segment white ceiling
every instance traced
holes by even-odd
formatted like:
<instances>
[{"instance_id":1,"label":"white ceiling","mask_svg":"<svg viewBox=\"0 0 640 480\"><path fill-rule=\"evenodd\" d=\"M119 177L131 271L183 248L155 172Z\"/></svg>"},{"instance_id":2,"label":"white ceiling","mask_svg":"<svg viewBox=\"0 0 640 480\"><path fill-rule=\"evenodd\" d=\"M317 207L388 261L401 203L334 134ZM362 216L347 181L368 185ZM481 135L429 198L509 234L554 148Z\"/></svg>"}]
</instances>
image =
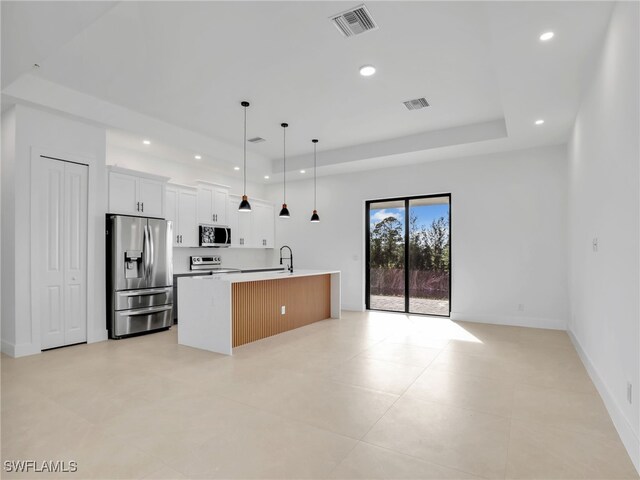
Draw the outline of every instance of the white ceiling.
<instances>
[{"instance_id":1,"label":"white ceiling","mask_svg":"<svg viewBox=\"0 0 640 480\"><path fill-rule=\"evenodd\" d=\"M33 76L236 147L242 146L242 100L250 100L248 136L263 136L268 142L250 146L251 154L269 163L270 171L282 170L282 121L288 122L287 147L291 169L311 164L312 138L320 138L320 163L330 172L379 165L380 158L417 161L437 158L437 151L473 153L473 148L502 150L565 142L571 129L592 59L596 56L610 16L611 2L366 2L380 29L350 38L343 38L327 18L360 2L137 2L105 3L47 2L47 29L31 28L27 42L15 27L8 32L23 42L5 36L5 26L15 20L43 16L32 2L2 2L2 74L4 99L28 96L19 84ZM422 110L408 112L401 102L424 95L432 106ZM379 71L371 78L360 77L358 67L372 63ZM69 34L44 41L54 25L64 26ZM548 43L538 41L540 33L552 29L557 35ZM204 150L203 154L234 164L239 160ZM184 149L188 153L204 149L205 144ZM546 119L542 127L532 125L537 118ZM47 44L46 52L32 46ZM41 67L35 71L30 66L37 62Z\"/></svg>"}]
</instances>

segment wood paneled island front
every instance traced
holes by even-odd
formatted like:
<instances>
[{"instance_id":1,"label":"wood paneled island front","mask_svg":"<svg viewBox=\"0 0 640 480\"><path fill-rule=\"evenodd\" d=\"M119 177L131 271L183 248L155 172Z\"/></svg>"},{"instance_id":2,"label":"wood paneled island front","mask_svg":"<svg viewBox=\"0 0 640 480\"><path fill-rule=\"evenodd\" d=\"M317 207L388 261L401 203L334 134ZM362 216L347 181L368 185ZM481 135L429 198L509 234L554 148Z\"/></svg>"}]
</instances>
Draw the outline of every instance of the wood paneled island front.
<instances>
[{"instance_id":1,"label":"wood paneled island front","mask_svg":"<svg viewBox=\"0 0 640 480\"><path fill-rule=\"evenodd\" d=\"M329 318L340 318L340 271L319 271L299 270L292 273L287 271L216 275L200 277L186 277L178 279L178 300L179 310L178 343L184 345L230 355L235 347Z\"/></svg>"}]
</instances>

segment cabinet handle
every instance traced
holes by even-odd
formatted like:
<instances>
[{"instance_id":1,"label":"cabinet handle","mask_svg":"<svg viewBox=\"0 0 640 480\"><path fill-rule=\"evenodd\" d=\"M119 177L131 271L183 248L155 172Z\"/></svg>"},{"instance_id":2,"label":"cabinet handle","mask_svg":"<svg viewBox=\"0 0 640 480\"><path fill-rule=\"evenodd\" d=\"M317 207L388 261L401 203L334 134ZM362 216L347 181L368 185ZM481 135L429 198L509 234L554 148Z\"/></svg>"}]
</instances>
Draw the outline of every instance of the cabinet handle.
<instances>
[{"instance_id":1,"label":"cabinet handle","mask_svg":"<svg viewBox=\"0 0 640 480\"><path fill-rule=\"evenodd\" d=\"M142 209L142 212L144 212L144 204L142 201L141 205Z\"/></svg>"},{"instance_id":2,"label":"cabinet handle","mask_svg":"<svg viewBox=\"0 0 640 480\"><path fill-rule=\"evenodd\" d=\"M137 205L136 210L139 211L140 211L140 202L137 202Z\"/></svg>"},{"instance_id":3,"label":"cabinet handle","mask_svg":"<svg viewBox=\"0 0 640 480\"><path fill-rule=\"evenodd\" d=\"M176 243L180 243L179 235L177 235L176 238Z\"/></svg>"},{"instance_id":4,"label":"cabinet handle","mask_svg":"<svg viewBox=\"0 0 640 480\"><path fill-rule=\"evenodd\" d=\"M180 235L180 243L183 243L183 237L184 236Z\"/></svg>"}]
</instances>

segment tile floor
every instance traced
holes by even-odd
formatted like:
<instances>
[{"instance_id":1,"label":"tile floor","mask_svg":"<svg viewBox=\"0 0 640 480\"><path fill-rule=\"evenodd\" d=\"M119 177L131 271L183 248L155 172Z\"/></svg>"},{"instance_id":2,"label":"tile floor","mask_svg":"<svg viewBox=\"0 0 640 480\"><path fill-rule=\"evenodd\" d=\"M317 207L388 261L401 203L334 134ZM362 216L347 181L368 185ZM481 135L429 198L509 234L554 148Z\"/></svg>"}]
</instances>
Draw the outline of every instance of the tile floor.
<instances>
[{"instance_id":1,"label":"tile floor","mask_svg":"<svg viewBox=\"0 0 640 480\"><path fill-rule=\"evenodd\" d=\"M132 339L71 347L20 359L2 358L1 405L3 466L5 460L75 460L79 466L75 474L40 474L40 478L157 478L418 478L441 479L494 478L596 478L603 479L638 478L600 399L565 332L486 325L378 312L360 313L344 312L343 320L329 320L238 348L232 358L176 345L176 330ZM4 473L3 478L20 478L18 474Z\"/></svg>"}]
</instances>

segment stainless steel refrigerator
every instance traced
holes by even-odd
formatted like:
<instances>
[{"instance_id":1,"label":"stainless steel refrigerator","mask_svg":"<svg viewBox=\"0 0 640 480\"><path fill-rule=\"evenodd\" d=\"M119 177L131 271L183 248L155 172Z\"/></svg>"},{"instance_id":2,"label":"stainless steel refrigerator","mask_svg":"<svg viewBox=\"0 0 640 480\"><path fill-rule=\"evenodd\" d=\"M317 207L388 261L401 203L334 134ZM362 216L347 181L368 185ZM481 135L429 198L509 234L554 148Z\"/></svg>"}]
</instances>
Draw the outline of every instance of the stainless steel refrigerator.
<instances>
[{"instance_id":1,"label":"stainless steel refrigerator","mask_svg":"<svg viewBox=\"0 0 640 480\"><path fill-rule=\"evenodd\" d=\"M107 253L107 325L110 338L118 339L127 336L169 328L172 324L173 283L172 266L172 222L160 219L113 215L106 216Z\"/></svg>"}]
</instances>

